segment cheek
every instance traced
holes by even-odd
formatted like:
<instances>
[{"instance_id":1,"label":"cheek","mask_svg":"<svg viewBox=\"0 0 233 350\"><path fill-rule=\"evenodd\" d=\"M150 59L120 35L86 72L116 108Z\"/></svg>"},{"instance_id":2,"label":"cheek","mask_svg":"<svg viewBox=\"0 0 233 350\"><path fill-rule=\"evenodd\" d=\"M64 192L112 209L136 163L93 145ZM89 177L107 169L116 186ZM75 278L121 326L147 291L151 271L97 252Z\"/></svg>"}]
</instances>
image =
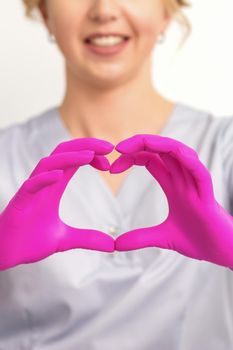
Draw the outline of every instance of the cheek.
<instances>
[{"instance_id":1,"label":"cheek","mask_svg":"<svg viewBox=\"0 0 233 350\"><path fill-rule=\"evenodd\" d=\"M154 49L160 30L159 24L155 17L149 14L146 16L138 18L137 26L138 30L138 39L139 51L143 52L144 56L150 54L153 49Z\"/></svg>"},{"instance_id":2,"label":"cheek","mask_svg":"<svg viewBox=\"0 0 233 350\"><path fill-rule=\"evenodd\" d=\"M142 1L138 1L137 6L131 2L131 6L128 6L127 12L128 14L128 19L129 23L133 29L135 38L139 40L141 46L150 48L154 47L155 41L161 30L162 20L162 14L161 7L157 6L155 0L152 1L146 0Z\"/></svg>"},{"instance_id":3,"label":"cheek","mask_svg":"<svg viewBox=\"0 0 233 350\"><path fill-rule=\"evenodd\" d=\"M72 14L67 13L69 12L64 12L64 14L60 13L58 13L55 17L54 15L53 21L54 29L59 40L65 41L65 38L69 38L69 40L74 33L75 27L76 24L77 26L77 19L73 18Z\"/></svg>"},{"instance_id":4,"label":"cheek","mask_svg":"<svg viewBox=\"0 0 233 350\"><path fill-rule=\"evenodd\" d=\"M153 42L155 41L160 31L160 27L159 18L156 18L156 16L151 14L147 14L147 16L142 17L138 18L138 22L139 36L140 34L144 41L145 40Z\"/></svg>"},{"instance_id":5,"label":"cheek","mask_svg":"<svg viewBox=\"0 0 233 350\"><path fill-rule=\"evenodd\" d=\"M64 15L60 15L60 14L53 19L54 29L56 33L57 41L60 48L63 53L68 57L72 55L73 49L71 48L76 46L78 41L80 41L82 36L81 29L81 24L79 24L79 21L77 17L72 14L64 13Z\"/></svg>"},{"instance_id":6,"label":"cheek","mask_svg":"<svg viewBox=\"0 0 233 350\"><path fill-rule=\"evenodd\" d=\"M82 16L83 18L81 4L77 2L64 2L64 0L50 0L51 12L51 19L53 30L56 35L58 41L61 46L68 46L74 38L81 38L81 33L80 31Z\"/></svg>"}]
</instances>

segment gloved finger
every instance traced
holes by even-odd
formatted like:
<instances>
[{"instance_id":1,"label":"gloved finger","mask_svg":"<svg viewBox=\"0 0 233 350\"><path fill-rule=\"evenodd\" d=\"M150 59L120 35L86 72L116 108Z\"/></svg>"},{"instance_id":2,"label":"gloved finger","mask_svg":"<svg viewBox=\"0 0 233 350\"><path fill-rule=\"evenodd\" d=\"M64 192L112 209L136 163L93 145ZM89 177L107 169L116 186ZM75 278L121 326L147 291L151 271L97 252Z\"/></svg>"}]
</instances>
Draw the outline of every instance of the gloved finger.
<instances>
[{"instance_id":1,"label":"gloved finger","mask_svg":"<svg viewBox=\"0 0 233 350\"><path fill-rule=\"evenodd\" d=\"M121 141L116 145L115 149L119 152L125 154L137 152L142 151L153 151L150 146L149 142L150 140L153 142L152 145L155 144L160 146L161 151L166 152L170 151L172 147L176 147L179 145L179 141L176 140L168 137L152 134L137 134L133 136Z\"/></svg>"},{"instance_id":2,"label":"gloved finger","mask_svg":"<svg viewBox=\"0 0 233 350\"><path fill-rule=\"evenodd\" d=\"M46 187L51 185L55 183L60 180L63 176L64 172L63 170L52 170L42 173L41 173L30 178L25 181L22 187L23 190L30 193L35 193Z\"/></svg>"},{"instance_id":3,"label":"gloved finger","mask_svg":"<svg viewBox=\"0 0 233 350\"><path fill-rule=\"evenodd\" d=\"M116 149L124 154L144 152L150 153L151 152L156 152L159 156L164 153L168 153L176 146L180 144L180 142L171 138L163 137L157 135L147 134L139 134L134 136L120 142L116 147ZM174 161L172 166L173 172L176 178L182 174L179 164L177 164L177 161ZM152 141L152 145L150 144L150 140ZM161 163L166 163L161 160ZM170 167L166 167L171 170Z\"/></svg>"},{"instance_id":4,"label":"gloved finger","mask_svg":"<svg viewBox=\"0 0 233 350\"><path fill-rule=\"evenodd\" d=\"M181 144L180 142L174 139L163 137L164 138L150 137L146 137L144 140L146 150L150 150L153 152L157 152L163 160L169 170L171 174L171 181L173 181L177 190L181 193L184 189L184 186L188 186L188 184L193 184L193 180L186 173L185 168L180 160L175 155ZM184 147L188 148L185 145Z\"/></svg>"},{"instance_id":5,"label":"gloved finger","mask_svg":"<svg viewBox=\"0 0 233 350\"><path fill-rule=\"evenodd\" d=\"M168 235L168 230L164 228L166 226L163 222L162 224L155 226L148 227L131 230L124 233L119 236L115 239L115 250L120 251L126 251L144 248L149 247L156 247L166 249L170 249Z\"/></svg>"},{"instance_id":6,"label":"gloved finger","mask_svg":"<svg viewBox=\"0 0 233 350\"><path fill-rule=\"evenodd\" d=\"M95 156L91 162L90 161L90 165L99 170L106 171L104 170L109 170L110 168L110 163L108 159L104 156L100 155L95 155Z\"/></svg>"},{"instance_id":7,"label":"gloved finger","mask_svg":"<svg viewBox=\"0 0 233 350\"><path fill-rule=\"evenodd\" d=\"M175 139L167 137L155 135L147 135L143 137L145 146L145 150L150 151L159 152L157 151L168 153L168 152L172 152L176 153L179 152L184 155L191 157L195 159L198 159L198 155L196 151L187 145Z\"/></svg>"},{"instance_id":8,"label":"gloved finger","mask_svg":"<svg viewBox=\"0 0 233 350\"><path fill-rule=\"evenodd\" d=\"M62 177L63 175L63 170L53 170L36 175L33 177L26 180L21 186L13 197L10 202L15 208L19 210L23 210L29 205L31 205L32 196L37 192L46 187L58 182Z\"/></svg>"},{"instance_id":9,"label":"gloved finger","mask_svg":"<svg viewBox=\"0 0 233 350\"><path fill-rule=\"evenodd\" d=\"M214 198L214 190L211 175L207 167L201 162L199 158L193 157L189 154L189 155L184 153L185 151L184 149L180 149L173 155L182 162L192 175L195 181L199 194L200 198L204 201L208 202L210 200L211 202Z\"/></svg>"},{"instance_id":10,"label":"gloved finger","mask_svg":"<svg viewBox=\"0 0 233 350\"><path fill-rule=\"evenodd\" d=\"M183 149L183 154L190 156L195 159L199 160L196 152L191 148L179 141L171 138L157 135L147 134L139 134L131 137L118 143L116 147L115 146L116 150L124 154L127 154L142 151L147 151L156 152L161 155L171 152L172 156L176 149ZM170 162L170 169L172 164L172 169L171 173L177 181L176 186L180 187L180 190L182 190L184 184L191 184L192 180L185 174L184 169L179 168L178 164L174 163L176 162L172 160ZM209 191L205 186L203 194L203 188L199 189L193 176L192 176L196 190L200 193L206 198L206 189L208 193L211 192L211 188ZM166 157L165 155L164 161Z\"/></svg>"},{"instance_id":11,"label":"gloved finger","mask_svg":"<svg viewBox=\"0 0 233 350\"><path fill-rule=\"evenodd\" d=\"M167 153L172 155L171 151L181 145L183 145L182 143L174 139L157 135L147 134L139 134L131 137L125 140L124 140L117 144L116 149L121 152L126 154L131 153L143 151L156 153L162 156L163 153ZM171 159L170 163L162 162L168 165L167 168L168 170L177 182L177 186L183 187L186 182L187 178L185 175L181 165L175 160Z\"/></svg>"},{"instance_id":12,"label":"gloved finger","mask_svg":"<svg viewBox=\"0 0 233 350\"><path fill-rule=\"evenodd\" d=\"M148 162L147 161L146 167L149 172L158 182L162 188L166 195L168 195L173 188L173 186L170 173L164 164L161 160L161 158L157 155L155 153L153 159Z\"/></svg>"},{"instance_id":13,"label":"gloved finger","mask_svg":"<svg viewBox=\"0 0 233 350\"><path fill-rule=\"evenodd\" d=\"M187 188L191 188L196 191L198 191L196 183L191 173L173 156L173 153L169 152L167 153L159 153L161 158L162 158L168 169L170 169L171 177L171 181L173 181L173 189L177 184L179 187L179 189L184 190L184 186Z\"/></svg>"},{"instance_id":14,"label":"gloved finger","mask_svg":"<svg viewBox=\"0 0 233 350\"><path fill-rule=\"evenodd\" d=\"M57 252L67 251L68 250L78 248L86 249L95 250L106 252L113 252L115 248L114 241L113 237L103 232L97 230L91 229L83 229L72 227L63 222L62 222L64 226L63 235L60 239L58 243Z\"/></svg>"},{"instance_id":15,"label":"gloved finger","mask_svg":"<svg viewBox=\"0 0 233 350\"><path fill-rule=\"evenodd\" d=\"M124 171L131 167L131 166L136 165L145 166L150 173L159 183L165 192L167 191L167 187L171 181L169 172L161 159L158 154L153 154L149 152L142 152L144 151L130 154L123 154L111 164L110 173L119 173Z\"/></svg>"},{"instance_id":16,"label":"gloved finger","mask_svg":"<svg viewBox=\"0 0 233 350\"><path fill-rule=\"evenodd\" d=\"M96 154L100 155L104 155L109 153L113 150L114 146L113 144L109 142L102 139L94 138L76 138L71 140L63 142L57 145L50 155L67 152L86 150L91 150L95 152Z\"/></svg>"},{"instance_id":17,"label":"gloved finger","mask_svg":"<svg viewBox=\"0 0 233 350\"><path fill-rule=\"evenodd\" d=\"M166 194L168 189L171 185L171 176L170 172L158 154L153 153L145 151L140 152L133 153L130 155L134 158L134 162L136 165L145 166L150 173L158 182Z\"/></svg>"},{"instance_id":18,"label":"gloved finger","mask_svg":"<svg viewBox=\"0 0 233 350\"><path fill-rule=\"evenodd\" d=\"M42 158L37 165L31 174L30 177L32 177L40 173L51 170L55 170L62 169L64 170L68 168L72 168L75 173L79 166L89 164L92 160L96 154L92 151L88 150L82 150L84 151L68 152L60 153L50 156Z\"/></svg>"},{"instance_id":19,"label":"gloved finger","mask_svg":"<svg viewBox=\"0 0 233 350\"><path fill-rule=\"evenodd\" d=\"M132 153L142 151L155 151L159 148L161 152L168 152L174 149L180 148L185 149L188 154L198 158L197 154L192 148L181 142L175 139L169 137L153 134L137 134L133 136L121 141L117 144L115 148L118 152L123 153Z\"/></svg>"},{"instance_id":20,"label":"gloved finger","mask_svg":"<svg viewBox=\"0 0 233 350\"><path fill-rule=\"evenodd\" d=\"M167 168L167 179L163 178L158 179L158 174L156 177L156 167L152 166L153 161L150 161L150 166L148 169L161 185L163 189L169 186L166 180L173 181L171 179L176 179L176 186L179 191L182 191L184 186L186 183L186 178L184 172L181 167L176 160L171 160L169 164L163 161L162 154L166 152L169 153L171 149L180 144L179 141L169 138L151 134L138 134L129 138L118 143L116 147L117 151L124 153L122 154L142 153L140 152L153 153L157 152L157 158L160 158L160 174L163 166L163 173L165 173L165 168ZM149 143L150 139L152 144ZM168 174L171 173L172 177Z\"/></svg>"},{"instance_id":21,"label":"gloved finger","mask_svg":"<svg viewBox=\"0 0 233 350\"><path fill-rule=\"evenodd\" d=\"M206 202L213 201L214 197L214 190L211 176L209 171L205 165L200 161L197 155L188 151L184 148L179 148L172 151L173 155L177 160L181 162L182 166L192 175L193 180L195 183L195 187L201 200Z\"/></svg>"},{"instance_id":22,"label":"gloved finger","mask_svg":"<svg viewBox=\"0 0 233 350\"><path fill-rule=\"evenodd\" d=\"M129 154L121 154L111 165L111 172L113 173L118 172L122 172L128 169L132 166L135 165L145 166L150 162L148 161L152 160L156 161L156 165L158 163L160 167L161 168L162 168L165 173L167 170L163 162L158 155L153 154L149 152L140 151L142 152L137 152Z\"/></svg>"},{"instance_id":23,"label":"gloved finger","mask_svg":"<svg viewBox=\"0 0 233 350\"><path fill-rule=\"evenodd\" d=\"M145 146L144 141L143 134L137 134L133 136L119 142L115 147L115 149L119 152L124 154L133 153L146 150L145 149Z\"/></svg>"},{"instance_id":24,"label":"gloved finger","mask_svg":"<svg viewBox=\"0 0 233 350\"><path fill-rule=\"evenodd\" d=\"M167 147L170 148L169 152L181 163L183 167L187 169L191 174L195 182L195 186L201 199L207 202L210 200L213 200L214 196L213 186L212 182L211 177L207 168L201 162L196 151L190 147L178 141L173 139L165 140L160 140L158 143L157 140L150 138L145 139L146 149L150 149L155 152L158 151L166 152Z\"/></svg>"},{"instance_id":25,"label":"gloved finger","mask_svg":"<svg viewBox=\"0 0 233 350\"><path fill-rule=\"evenodd\" d=\"M189 178L190 172L185 171L185 165L182 161L186 156L191 157L196 160L198 160L198 155L195 150L180 142L174 139L166 138L159 139L155 138L151 138L147 137L144 142L145 144L145 148L154 152L159 152L164 161L167 166L173 170L172 174L174 174L174 179L178 178L182 175L184 180L185 179L187 183L192 180Z\"/></svg>"},{"instance_id":26,"label":"gloved finger","mask_svg":"<svg viewBox=\"0 0 233 350\"><path fill-rule=\"evenodd\" d=\"M187 167L192 174L197 186L198 192L201 199L203 201L207 203L210 201L212 203L215 197L214 193L214 189L212 180L211 175L209 171L205 165L200 162L192 162L192 160L188 158L185 162Z\"/></svg>"},{"instance_id":27,"label":"gloved finger","mask_svg":"<svg viewBox=\"0 0 233 350\"><path fill-rule=\"evenodd\" d=\"M125 171L130 168L134 165L134 160L132 155L120 155L119 158L118 158L111 164L110 169L109 168L110 173L120 173Z\"/></svg>"},{"instance_id":28,"label":"gloved finger","mask_svg":"<svg viewBox=\"0 0 233 350\"><path fill-rule=\"evenodd\" d=\"M93 138L78 138L60 143L53 151L51 155L58 153L68 152L72 151L81 150L90 150L94 151L97 155L102 155L110 153L114 148L113 144L107 141L101 139ZM102 156L95 156L91 162L90 161L90 165L99 170L109 170L110 166L110 164L107 158Z\"/></svg>"}]
</instances>

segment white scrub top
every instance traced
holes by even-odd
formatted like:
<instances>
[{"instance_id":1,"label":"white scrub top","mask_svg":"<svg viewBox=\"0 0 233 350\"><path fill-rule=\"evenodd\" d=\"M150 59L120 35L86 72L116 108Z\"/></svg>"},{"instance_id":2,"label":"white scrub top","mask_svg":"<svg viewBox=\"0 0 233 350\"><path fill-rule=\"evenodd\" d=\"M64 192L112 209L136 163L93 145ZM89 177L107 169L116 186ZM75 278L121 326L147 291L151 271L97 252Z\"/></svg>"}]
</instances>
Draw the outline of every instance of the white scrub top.
<instances>
[{"instance_id":1,"label":"white scrub top","mask_svg":"<svg viewBox=\"0 0 233 350\"><path fill-rule=\"evenodd\" d=\"M150 247L134 251L108 253L82 249L75 249L55 254L39 262L21 265L0 272L0 350L185 350L233 350L233 270L208 262L192 259L170 250ZM136 228L155 225L165 220L168 214L168 206L166 196L160 186L147 170L141 166L133 166L115 197L97 169L85 164L80 168L72 178L65 191L60 204L59 214L61 219L70 225L77 227L99 229L116 237L126 231ZM200 160L206 165L211 173L216 199L233 216L233 116L217 117L208 112L178 102L160 135L174 138L192 147L198 152ZM16 123L6 128L0 129L0 211L4 208L21 185L28 177L41 158L49 155L58 144L72 138L64 124L57 106L53 106L20 123Z\"/></svg>"}]
</instances>

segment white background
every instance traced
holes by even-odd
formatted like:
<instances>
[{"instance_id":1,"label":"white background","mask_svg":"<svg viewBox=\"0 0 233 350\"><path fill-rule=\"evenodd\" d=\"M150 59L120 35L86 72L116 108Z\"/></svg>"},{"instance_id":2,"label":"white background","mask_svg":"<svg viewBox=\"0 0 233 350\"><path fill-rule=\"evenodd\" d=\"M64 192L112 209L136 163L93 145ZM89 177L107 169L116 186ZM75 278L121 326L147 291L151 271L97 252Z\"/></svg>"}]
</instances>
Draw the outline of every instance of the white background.
<instances>
[{"instance_id":1,"label":"white background","mask_svg":"<svg viewBox=\"0 0 233 350\"><path fill-rule=\"evenodd\" d=\"M192 32L182 48L178 50L179 42L183 36L178 24L172 23L167 32L165 42L156 46L153 56L153 80L159 90L164 96L210 111L219 117L226 115L233 116L233 23L232 19L233 7L233 0L192 0L192 8L183 10L192 24ZM4 127L16 122L21 122L51 106L60 103L63 97L65 84L63 66L63 58L56 46L48 41L46 28L38 21L31 21L24 16L24 8L21 0L1 1L0 24L0 127Z\"/></svg>"}]
</instances>

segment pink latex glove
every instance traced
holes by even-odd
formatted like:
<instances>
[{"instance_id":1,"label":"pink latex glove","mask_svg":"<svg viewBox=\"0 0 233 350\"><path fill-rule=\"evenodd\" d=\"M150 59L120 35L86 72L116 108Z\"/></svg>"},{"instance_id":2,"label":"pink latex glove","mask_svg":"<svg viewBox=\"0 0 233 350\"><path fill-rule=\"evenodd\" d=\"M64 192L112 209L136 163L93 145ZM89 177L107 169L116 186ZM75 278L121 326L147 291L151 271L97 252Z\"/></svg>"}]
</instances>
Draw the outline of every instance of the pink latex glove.
<instances>
[{"instance_id":1,"label":"pink latex glove","mask_svg":"<svg viewBox=\"0 0 233 350\"><path fill-rule=\"evenodd\" d=\"M233 269L233 218L214 198L213 186L210 174L207 169L199 159L196 151L184 144L172 138L148 134L139 134L117 143L116 150L122 153L119 158L112 163L109 173L119 173L129 168L135 164L144 166L160 184L167 197L169 209L169 214L165 221L156 226L141 228L126 232L116 238L115 249L119 251L131 250L148 247L157 247L174 250L184 255L195 259L207 261Z\"/></svg>"},{"instance_id":2,"label":"pink latex glove","mask_svg":"<svg viewBox=\"0 0 233 350\"><path fill-rule=\"evenodd\" d=\"M104 155L112 151L114 146L109 142L93 138L80 138L64 142L59 144L49 156L41 159L29 177L22 185L13 197L0 215L0 271L23 263L31 263L45 258L54 253L76 248L80 248L110 252L114 251L114 239L110 236L100 231L92 229L84 229L74 228L61 221L59 217L59 203L65 189L71 178L81 166L89 164L99 170L108 170L110 166L109 161Z\"/></svg>"}]
</instances>

